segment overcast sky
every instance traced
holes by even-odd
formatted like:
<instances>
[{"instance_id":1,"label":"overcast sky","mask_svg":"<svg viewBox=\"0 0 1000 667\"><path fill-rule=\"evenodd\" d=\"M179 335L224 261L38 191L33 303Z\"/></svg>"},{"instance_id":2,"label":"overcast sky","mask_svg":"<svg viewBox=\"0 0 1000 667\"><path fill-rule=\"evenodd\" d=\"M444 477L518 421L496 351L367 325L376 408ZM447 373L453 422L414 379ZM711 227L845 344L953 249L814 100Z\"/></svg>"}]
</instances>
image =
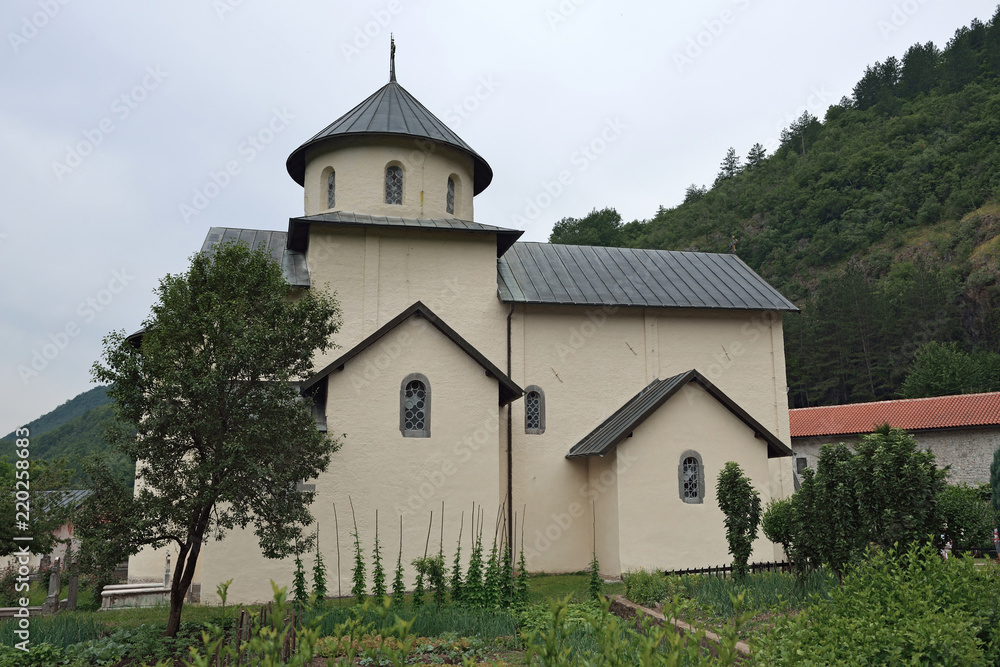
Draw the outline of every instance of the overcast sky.
<instances>
[{"instance_id":1,"label":"overcast sky","mask_svg":"<svg viewBox=\"0 0 1000 667\"><path fill-rule=\"evenodd\" d=\"M149 1L4 0L0 8L0 198L4 204L0 226L0 436L91 387L89 367L100 355L102 336L114 329L135 330L147 315L160 277L183 271L212 226L285 230L288 217L302 214L302 191L284 171L288 153L387 82L389 34L396 34L398 81L485 158L496 173L491 186L474 202L478 222L526 229L523 240L546 240L553 223L566 216L581 217L595 207L615 206L626 220L651 217L659 206L677 206L688 184L710 184L729 145L744 157L755 141L772 150L782 128L807 109L821 118L827 106L848 95L866 66L928 39L943 47L957 27L993 16L997 0L854 0L799 2L727 0L694 3L569 0L417 3L413 0L309 1L201 0ZM215 186L211 175L236 160L240 172ZM565 170L570 181L559 193L552 184Z\"/></svg>"}]
</instances>

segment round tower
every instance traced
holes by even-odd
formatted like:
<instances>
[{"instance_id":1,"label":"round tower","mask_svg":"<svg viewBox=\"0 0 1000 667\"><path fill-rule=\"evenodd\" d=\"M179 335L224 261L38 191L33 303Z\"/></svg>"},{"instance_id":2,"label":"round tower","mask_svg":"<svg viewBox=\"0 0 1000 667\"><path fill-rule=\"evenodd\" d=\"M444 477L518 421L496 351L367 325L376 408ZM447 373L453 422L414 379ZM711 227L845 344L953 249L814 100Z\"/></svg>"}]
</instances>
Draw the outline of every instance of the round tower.
<instances>
[{"instance_id":1,"label":"round tower","mask_svg":"<svg viewBox=\"0 0 1000 667\"><path fill-rule=\"evenodd\" d=\"M474 220L473 197L485 189L492 180L492 170L485 160L396 81L393 42L390 51L390 80L387 84L292 152L286 163L289 175L304 188L304 209L307 216L332 211L344 211L381 216L428 219L451 218Z\"/></svg>"}]
</instances>

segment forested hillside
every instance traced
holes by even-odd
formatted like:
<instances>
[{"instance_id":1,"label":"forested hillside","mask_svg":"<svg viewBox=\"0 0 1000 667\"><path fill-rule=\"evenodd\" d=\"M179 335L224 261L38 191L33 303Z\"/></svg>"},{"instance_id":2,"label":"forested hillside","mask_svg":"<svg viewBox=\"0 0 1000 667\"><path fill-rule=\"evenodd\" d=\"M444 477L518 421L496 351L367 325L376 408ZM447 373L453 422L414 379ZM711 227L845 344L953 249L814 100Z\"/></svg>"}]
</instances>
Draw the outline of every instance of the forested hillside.
<instances>
[{"instance_id":1,"label":"forested hillside","mask_svg":"<svg viewBox=\"0 0 1000 667\"><path fill-rule=\"evenodd\" d=\"M100 386L76 396L49 413L27 424L30 432L31 452L32 458L53 461L65 457L68 467L74 471L69 485L76 488L84 482L81 464L85 458L98 453L109 453L112 469L130 478L134 475L134 464L118 453L112 454L104 438L104 429L112 415L110 401L106 395L104 386ZM12 433L0 441L3 451L13 451L14 434Z\"/></svg>"},{"instance_id":2,"label":"forested hillside","mask_svg":"<svg viewBox=\"0 0 1000 667\"><path fill-rule=\"evenodd\" d=\"M666 249L735 252L803 310L784 319L791 407L899 398L917 350L930 341L953 342L960 353L1000 352L1000 80L1000 8L989 23L975 22L958 30L943 50L931 43L914 45L899 58L892 56L867 68L851 95L828 109L822 122L806 113L782 133L781 146L769 157L758 143L743 161L731 148L711 188L691 185L681 206L657 211L651 219L623 223L612 208L557 223L549 240L558 243L592 243Z\"/></svg>"}]
</instances>

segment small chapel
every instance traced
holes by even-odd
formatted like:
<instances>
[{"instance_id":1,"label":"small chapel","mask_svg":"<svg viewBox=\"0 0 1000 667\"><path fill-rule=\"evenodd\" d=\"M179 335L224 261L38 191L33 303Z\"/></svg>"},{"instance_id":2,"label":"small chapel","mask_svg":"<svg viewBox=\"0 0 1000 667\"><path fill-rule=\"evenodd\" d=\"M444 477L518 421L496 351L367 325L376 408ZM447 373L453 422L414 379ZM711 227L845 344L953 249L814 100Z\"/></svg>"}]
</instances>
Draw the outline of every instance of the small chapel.
<instances>
[{"instance_id":1,"label":"small chapel","mask_svg":"<svg viewBox=\"0 0 1000 667\"><path fill-rule=\"evenodd\" d=\"M388 82L293 151L286 163L289 176L303 188L304 210L283 231L212 227L201 250L234 240L266 247L281 264L291 291L331 290L340 303L343 321L332 350L314 359L314 373L300 388L312 405L317 425L343 443L324 475L302 483L316 493L312 513L321 527L319 544L330 575L329 591L351 589L352 504L361 545L370 556L377 528L384 553L408 563L424 554L430 520L435 546L442 535L449 563L462 530L463 558L469 557L474 511L488 545L500 524L533 573L586 570L595 550L603 577L613 578L632 568L678 569L728 564L731 560L714 491L717 476L728 460L737 462L759 491L763 504L794 492L781 316L798 309L735 255L521 242L522 231L476 221L473 199L490 185L494 173L486 160L398 83L392 57ZM229 602L270 600L271 582L291 584L293 560L265 560L250 529L204 544L195 581L203 602L214 602L217 583L230 579ZM166 550L144 550L129 561L130 583L162 579ZM782 559L781 549L759 534L751 561ZM335 544L344 552L338 581ZM407 585L416 575L407 566Z\"/></svg>"}]
</instances>

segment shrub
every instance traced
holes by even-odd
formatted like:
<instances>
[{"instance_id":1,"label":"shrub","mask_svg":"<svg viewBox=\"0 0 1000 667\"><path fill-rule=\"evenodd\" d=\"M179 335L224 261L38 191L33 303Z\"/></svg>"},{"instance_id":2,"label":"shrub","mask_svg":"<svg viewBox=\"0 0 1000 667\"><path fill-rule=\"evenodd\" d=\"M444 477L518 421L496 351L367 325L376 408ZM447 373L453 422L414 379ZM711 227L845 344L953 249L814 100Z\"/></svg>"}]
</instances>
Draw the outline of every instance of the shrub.
<instances>
[{"instance_id":1,"label":"shrub","mask_svg":"<svg viewBox=\"0 0 1000 667\"><path fill-rule=\"evenodd\" d=\"M968 549L982 547L992 542L992 530L995 524L995 516L988 502L984 501L978 489L962 484L946 486L938 496L938 506L946 538L952 541L952 547L957 551L964 551Z\"/></svg>"},{"instance_id":2,"label":"shrub","mask_svg":"<svg viewBox=\"0 0 1000 667\"><path fill-rule=\"evenodd\" d=\"M737 463L730 461L725 464L718 477L716 493L718 505L725 515L726 536L729 546L729 553L733 555L733 576L738 580L744 579L748 573L747 565L752 549L753 542L756 538L761 515L761 504L759 494Z\"/></svg>"},{"instance_id":3,"label":"shrub","mask_svg":"<svg viewBox=\"0 0 1000 667\"><path fill-rule=\"evenodd\" d=\"M650 607L654 606L671 595L673 587L666 576L661 573L640 569L627 571L624 575L625 595L631 601L640 605Z\"/></svg>"},{"instance_id":4,"label":"shrub","mask_svg":"<svg viewBox=\"0 0 1000 667\"><path fill-rule=\"evenodd\" d=\"M792 524L792 502L790 498L784 499L772 499L768 504L762 517L762 528L765 535L769 540L782 546L787 557L791 560Z\"/></svg>"},{"instance_id":5,"label":"shrub","mask_svg":"<svg viewBox=\"0 0 1000 667\"><path fill-rule=\"evenodd\" d=\"M829 601L817 601L796 617L779 622L772 633L765 638L756 658L760 664L774 665L825 664L850 664L995 665L1000 658L1000 604L996 592L1000 584L1000 568L994 565L978 571L970 558L943 561L931 545L913 545L899 556L892 551L877 549L859 566L848 573L842 586L833 590Z\"/></svg>"}]
</instances>

